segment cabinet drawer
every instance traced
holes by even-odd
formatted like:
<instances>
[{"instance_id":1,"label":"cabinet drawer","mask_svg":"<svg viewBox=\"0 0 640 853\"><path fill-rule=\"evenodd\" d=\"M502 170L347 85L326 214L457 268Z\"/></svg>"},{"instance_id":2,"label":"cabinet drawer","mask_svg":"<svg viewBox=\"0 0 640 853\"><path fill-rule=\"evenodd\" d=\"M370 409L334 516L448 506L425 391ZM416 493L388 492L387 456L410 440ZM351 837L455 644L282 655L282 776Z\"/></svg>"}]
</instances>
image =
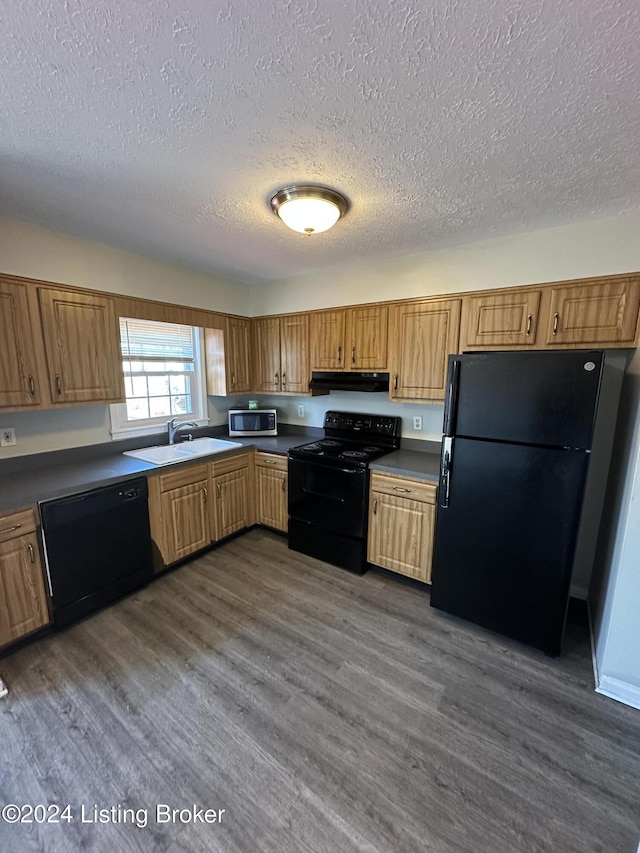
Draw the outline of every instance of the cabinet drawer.
<instances>
[{"instance_id":1,"label":"cabinet drawer","mask_svg":"<svg viewBox=\"0 0 640 853\"><path fill-rule=\"evenodd\" d=\"M249 452L243 452L215 461L211 463L212 476L216 477L224 474L233 472L249 466Z\"/></svg>"},{"instance_id":2,"label":"cabinet drawer","mask_svg":"<svg viewBox=\"0 0 640 853\"><path fill-rule=\"evenodd\" d=\"M287 472L288 468L288 457L275 454L260 452L256 453L255 461L257 466Z\"/></svg>"},{"instance_id":3,"label":"cabinet drawer","mask_svg":"<svg viewBox=\"0 0 640 853\"><path fill-rule=\"evenodd\" d=\"M169 473L163 474L158 477L160 490L162 492L189 485L196 482L208 479L208 464L192 465L184 465L180 464L176 470Z\"/></svg>"},{"instance_id":4,"label":"cabinet drawer","mask_svg":"<svg viewBox=\"0 0 640 853\"><path fill-rule=\"evenodd\" d=\"M373 491L405 498L431 504L435 504L437 499L437 485L434 483L429 483L372 472L371 479L371 490Z\"/></svg>"},{"instance_id":5,"label":"cabinet drawer","mask_svg":"<svg viewBox=\"0 0 640 853\"><path fill-rule=\"evenodd\" d=\"M36 519L34 511L32 508L0 517L0 542L6 541L36 530Z\"/></svg>"}]
</instances>

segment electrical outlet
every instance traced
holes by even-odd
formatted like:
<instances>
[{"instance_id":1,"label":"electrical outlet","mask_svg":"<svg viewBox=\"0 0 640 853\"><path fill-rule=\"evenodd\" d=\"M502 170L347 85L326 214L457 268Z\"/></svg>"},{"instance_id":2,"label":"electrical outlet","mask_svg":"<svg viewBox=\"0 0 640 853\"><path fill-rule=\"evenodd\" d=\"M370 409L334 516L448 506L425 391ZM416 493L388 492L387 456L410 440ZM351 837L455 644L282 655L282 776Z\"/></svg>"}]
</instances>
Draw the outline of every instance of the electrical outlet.
<instances>
[{"instance_id":1,"label":"electrical outlet","mask_svg":"<svg viewBox=\"0 0 640 853\"><path fill-rule=\"evenodd\" d=\"M305 411L304 405L298 405L298 416L300 417L304 417Z\"/></svg>"},{"instance_id":2,"label":"electrical outlet","mask_svg":"<svg viewBox=\"0 0 640 853\"><path fill-rule=\"evenodd\" d=\"M14 428L1 428L0 433L0 447L6 447L15 446L17 443L16 436Z\"/></svg>"},{"instance_id":3,"label":"electrical outlet","mask_svg":"<svg viewBox=\"0 0 640 853\"><path fill-rule=\"evenodd\" d=\"M417 431L421 431L422 429L422 417L420 416L414 416L413 419L413 429Z\"/></svg>"}]
</instances>

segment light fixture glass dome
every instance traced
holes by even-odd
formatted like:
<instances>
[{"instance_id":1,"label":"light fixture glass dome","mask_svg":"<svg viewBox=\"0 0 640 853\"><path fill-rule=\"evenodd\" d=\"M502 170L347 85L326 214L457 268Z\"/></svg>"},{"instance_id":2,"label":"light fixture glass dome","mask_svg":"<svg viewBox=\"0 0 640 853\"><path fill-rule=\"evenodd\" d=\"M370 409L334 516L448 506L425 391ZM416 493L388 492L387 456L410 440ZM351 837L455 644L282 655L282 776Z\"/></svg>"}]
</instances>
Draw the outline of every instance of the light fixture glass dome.
<instances>
[{"instance_id":1,"label":"light fixture glass dome","mask_svg":"<svg viewBox=\"0 0 640 853\"><path fill-rule=\"evenodd\" d=\"M287 226L295 231L309 235L322 232L331 228L346 211L348 206L347 201L343 196L330 188L315 186L291 186L281 190L272 197L271 202L272 209Z\"/></svg>"}]
</instances>

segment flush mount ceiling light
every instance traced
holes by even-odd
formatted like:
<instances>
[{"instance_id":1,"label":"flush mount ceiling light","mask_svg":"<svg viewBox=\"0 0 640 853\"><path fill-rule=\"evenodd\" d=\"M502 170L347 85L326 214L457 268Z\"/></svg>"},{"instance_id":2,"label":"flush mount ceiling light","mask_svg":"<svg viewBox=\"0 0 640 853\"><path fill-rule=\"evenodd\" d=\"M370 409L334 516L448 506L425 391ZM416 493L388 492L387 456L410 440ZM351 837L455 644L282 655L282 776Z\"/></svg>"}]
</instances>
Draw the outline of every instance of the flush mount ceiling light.
<instances>
[{"instance_id":1,"label":"flush mount ceiling light","mask_svg":"<svg viewBox=\"0 0 640 853\"><path fill-rule=\"evenodd\" d=\"M326 231L331 228L348 209L347 199L338 192L327 187L308 185L293 185L280 190L271 198L270 205L275 214L292 230L309 235Z\"/></svg>"}]
</instances>

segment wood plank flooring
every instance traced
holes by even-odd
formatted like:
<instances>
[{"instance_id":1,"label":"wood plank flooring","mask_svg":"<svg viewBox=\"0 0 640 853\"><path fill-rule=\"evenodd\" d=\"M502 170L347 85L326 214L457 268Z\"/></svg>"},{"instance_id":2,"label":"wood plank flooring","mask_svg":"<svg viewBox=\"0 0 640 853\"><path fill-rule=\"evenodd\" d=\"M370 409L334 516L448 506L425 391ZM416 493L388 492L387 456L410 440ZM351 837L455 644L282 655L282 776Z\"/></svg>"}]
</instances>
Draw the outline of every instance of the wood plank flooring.
<instances>
[{"instance_id":1,"label":"wood plank flooring","mask_svg":"<svg viewBox=\"0 0 640 853\"><path fill-rule=\"evenodd\" d=\"M12 691L0 704L0 803L70 804L74 822L52 825L0 823L0 849L6 853L29 851L220 851L224 853L394 853L543 853L635 853L640 833L640 713L594 693L588 637L584 629L569 628L564 656L555 660L430 609L426 591L372 571L362 578L287 550L285 539L256 529L169 574L129 598L64 631L41 640L0 661L0 672ZM225 809L220 824L156 823L155 805ZM81 805L88 817L95 807L148 810L148 823L81 823Z\"/></svg>"}]
</instances>

